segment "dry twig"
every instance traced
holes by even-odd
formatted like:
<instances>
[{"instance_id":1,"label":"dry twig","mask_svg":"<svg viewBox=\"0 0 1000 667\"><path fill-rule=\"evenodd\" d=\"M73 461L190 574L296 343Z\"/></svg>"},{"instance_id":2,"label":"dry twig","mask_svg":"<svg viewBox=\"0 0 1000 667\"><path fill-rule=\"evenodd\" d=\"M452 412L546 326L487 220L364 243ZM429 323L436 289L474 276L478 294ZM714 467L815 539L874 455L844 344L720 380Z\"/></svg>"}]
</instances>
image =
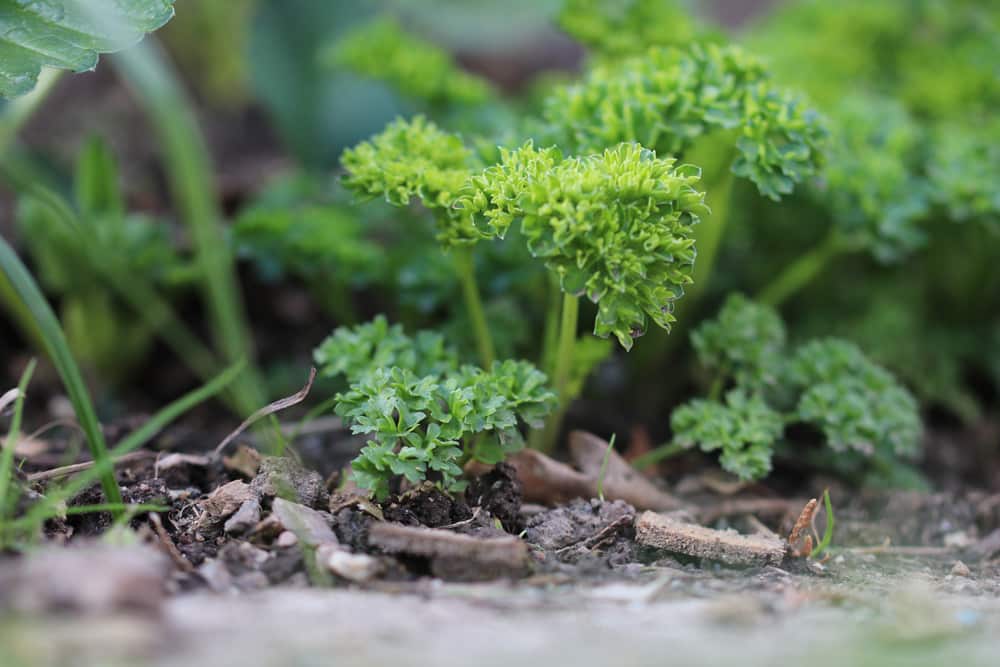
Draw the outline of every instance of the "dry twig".
<instances>
[{"instance_id":1,"label":"dry twig","mask_svg":"<svg viewBox=\"0 0 1000 667\"><path fill-rule=\"evenodd\" d=\"M317 372L314 366L310 371L309 377L305 386L293 395L277 400L256 411L245 420L232 432L212 451L216 457L237 437L247 428L260 419L300 403L307 397L311 389Z\"/></svg>"}]
</instances>

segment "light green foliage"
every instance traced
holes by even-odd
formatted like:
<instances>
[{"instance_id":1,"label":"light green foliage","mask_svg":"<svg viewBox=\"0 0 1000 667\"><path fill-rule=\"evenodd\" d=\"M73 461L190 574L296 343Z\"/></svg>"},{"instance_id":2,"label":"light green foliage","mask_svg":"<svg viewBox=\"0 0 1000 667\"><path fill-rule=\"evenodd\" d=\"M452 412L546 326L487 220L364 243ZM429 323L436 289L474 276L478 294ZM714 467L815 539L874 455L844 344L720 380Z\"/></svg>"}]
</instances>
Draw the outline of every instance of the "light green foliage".
<instances>
[{"instance_id":1,"label":"light green foliage","mask_svg":"<svg viewBox=\"0 0 1000 667\"><path fill-rule=\"evenodd\" d=\"M671 427L674 434L674 442L685 448L700 447L703 452L720 451L720 463L722 468L744 480L753 480L765 477L771 471L771 459L775 442L782 436L784 425L783 417L768 405L760 395L751 395L739 389L726 393L725 402L696 399L675 409L671 417Z\"/></svg>"},{"instance_id":2,"label":"light green foliage","mask_svg":"<svg viewBox=\"0 0 1000 667\"><path fill-rule=\"evenodd\" d=\"M701 36L702 31L679 0L565 0L558 17L560 27L590 50L606 58L619 58L641 53L650 47L684 45Z\"/></svg>"},{"instance_id":3,"label":"light green foliage","mask_svg":"<svg viewBox=\"0 0 1000 667\"><path fill-rule=\"evenodd\" d=\"M386 497L392 476L402 475L414 483L436 478L447 491L461 489L462 464L472 459L493 465L524 446L522 426L538 427L555 405L555 395L546 387L547 377L526 361L495 362L489 370L467 365L459 366L453 353L445 348L441 337L427 331L408 338L398 325L390 327L383 316L373 322L350 329L340 329L316 350L316 359L326 375L346 375L352 383L349 389L337 396L336 412L343 417L354 433L367 435L370 440L352 464L354 480L362 487L374 491L379 500Z\"/></svg>"},{"instance_id":4,"label":"light green foliage","mask_svg":"<svg viewBox=\"0 0 1000 667\"><path fill-rule=\"evenodd\" d=\"M353 383L377 369L395 367L422 376L452 372L459 368L456 352L445 345L443 337L431 331L421 331L412 337L404 333L401 324L389 325L385 316L380 315L370 322L350 327L339 327L314 351L314 359L321 375L328 377L344 376L349 383Z\"/></svg>"},{"instance_id":5,"label":"light green foliage","mask_svg":"<svg viewBox=\"0 0 1000 667\"><path fill-rule=\"evenodd\" d=\"M879 260L885 262L897 260L923 244L926 237L920 226L929 211L929 187L919 172L926 141L922 128L897 101L873 96L853 96L841 101L833 118L834 127L829 163L825 171L820 198L828 201L839 233L853 247L866 249Z\"/></svg>"},{"instance_id":6,"label":"light green foliage","mask_svg":"<svg viewBox=\"0 0 1000 667\"><path fill-rule=\"evenodd\" d=\"M567 152L578 154L597 152L621 142L637 142L663 155L678 155L691 147L693 140L716 131L732 131L737 156L731 170L755 183L761 193L775 200L792 191L794 184L817 171L825 132L816 113L772 82L762 62L736 46L692 44L687 50L655 48L642 55L611 65L599 65L579 84L558 90L547 102L544 116L557 143Z\"/></svg>"},{"instance_id":7,"label":"light green foliage","mask_svg":"<svg viewBox=\"0 0 1000 667\"><path fill-rule=\"evenodd\" d=\"M471 224L467 217L452 210L452 204L476 165L472 153L458 136L444 132L420 115L412 119L397 119L381 133L343 153L342 163L347 172L343 181L346 187L362 197L372 198L381 196L394 206L406 206L414 198L419 198L423 205L437 213L439 240L447 246L474 242L483 237Z\"/></svg>"},{"instance_id":8,"label":"light green foliage","mask_svg":"<svg viewBox=\"0 0 1000 667\"><path fill-rule=\"evenodd\" d=\"M786 334L783 322L774 310L757 304L741 294L734 294L728 297L716 318L704 322L692 332L691 339L700 363L706 368L714 372L732 376L739 386L754 389L761 389L775 386L780 378Z\"/></svg>"},{"instance_id":9,"label":"light green foliage","mask_svg":"<svg viewBox=\"0 0 1000 667\"><path fill-rule=\"evenodd\" d=\"M353 31L325 52L324 60L331 64L348 68L364 76L383 81L404 95L438 107L453 105L479 104L488 101L492 96L491 88L484 80L462 71L447 52L432 43L409 34L392 18L382 17Z\"/></svg>"},{"instance_id":10,"label":"light green foliage","mask_svg":"<svg viewBox=\"0 0 1000 667\"><path fill-rule=\"evenodd\" d=\"M675 168L673 159L660 159L637 144L622 144L591 157L562 159L555 149L537 150L529 143L514 151L504 151L502 162L474 178L461 206L483 219L490 233L502 237L517 219L532 255L542 260L558 277L565 293L585 295L599 307L593 333L604 338L612 333L626 350L631 348L634 338L644 334L649 320L667 329L675 318L671 311L689 281L695 253L690 229L707 210L703 194L694 188L701 174L689 166Z\"/></svg>"},{"instance_id":11,"label":"light green foliage","mask_svg":"<svg viewBox=\"0 0 1000 667\"><path fill-rule=\"evenodd\" d=\"M788 365L788 381L801 392L794 414L798 420L814 424L822 430L830 447L839 452L854 450L868 456L878 454L889 457L913 457L919 450L922 429L915 401L911 394L898 384L892 375L866 358L856 346L845 341L829 339L808 343L798 350Z\"/></svg>"},{"instance_id":12,"label":"light green foliage","mask_svg":"<svg viewBox=\"0 0 1000 667\"><path fill-rule=\"evenodd\" d=\"M91 70L97 66L98 54L118 51L139 41L143 35L162 26L173 16L173 0L0 0L0 97L16 97L33 89L42 66L80 71Z\"/></svg>"}]
</instances>

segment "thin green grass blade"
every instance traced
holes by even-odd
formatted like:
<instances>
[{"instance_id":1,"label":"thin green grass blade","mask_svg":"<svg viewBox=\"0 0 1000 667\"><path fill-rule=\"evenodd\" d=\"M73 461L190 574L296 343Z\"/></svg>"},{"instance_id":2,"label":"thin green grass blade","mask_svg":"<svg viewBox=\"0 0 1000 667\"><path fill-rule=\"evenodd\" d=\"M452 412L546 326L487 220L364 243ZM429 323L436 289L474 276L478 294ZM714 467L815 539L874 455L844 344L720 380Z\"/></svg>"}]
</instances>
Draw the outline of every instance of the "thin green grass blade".
<instances>
[{"instance_id":1,"label":"thin green grass blade","mask_svg":"<svg viewBox=\"0 0 1000 667\"><path fill-rule=\"evenodd\" d=\"M61 505L87 487L107 470L113 470L113 460L144 445L160 431L181 415L224 390L230 384L245 370L246 362L242 361L228 368L211 381L199 388L190 392L163 408L138 429L117 444L111 451L108 460L103 463L98 462L91 468L81 473L70 482L47 494L45 500L38 502L21 518L14 522L16 526L23 529L36 526L48 518L59 514Z\"/></svg>"},{"instance_id":2,"label":"thin green grass blade","mask_svg":"<svg viewBox=\"0 0 1000 667\"><path fill-rule=\"evenodd\" d=\"M8 515L8 496L13 470L15 448L20 436L24 402L27 389L36 367L36 362L33 358L28 364L20 379L18 386L18 393L15 403L9 433L0 458L0 526L4 523Z\"/></svg>"},{"instance_id":3,"label":"thin green grass blade","mask_svg":"<svg viewBox=\"0 0 1000 667\"><path fill-rule=\"evenodd\" d=\"M828 549L832 542L835 522L831 501L828 488L824 492L824 505L826 516L826 525L822 539L809 555L810 558L815 558Z\"/></svg>"},{"instance_id":4,"label":"thin green grass blade","mask_svg":"<svg viewBox=\"0 0 1000 667\"><path fill-rule=\"evenodd\" d=\"M597 489L599 501L604 502L604 490L603 486L610 455L614 447L616 437L616 433L613 433L611 437L603 457L599 473Z\"/></svg>"},{"instance_id":5,"label":"thin green grass blade","mask_svg":"<svg viewBox=\"0 0 1000 667\"><path fill-rule=\"evenodd\" d=\"M166 512L171 509L166 506L154 504L133 504L121 503L117 504L105 503L100 504L82 505L65 508L63 513L67 516L102 512L129 513L134 514L144 512Z\"/></svg>"},{"instance_id":6,"label":"thin green grass blade","mask_svg":"<svg viewBox=\"0 0 1000 667\"><path fill-rule=\"evenodd\" d=\"M100 478L105 497L109 503L122 503L122 498L111 467L105 440L88 391L84 383L78 366L73 358L58 321L30 273L6 240L0 239L0 270L4 273L12 288L30 312L42 337L42 342L49 357L62 379L93 458L102 471Z\"/></svg>"}]
</instances>

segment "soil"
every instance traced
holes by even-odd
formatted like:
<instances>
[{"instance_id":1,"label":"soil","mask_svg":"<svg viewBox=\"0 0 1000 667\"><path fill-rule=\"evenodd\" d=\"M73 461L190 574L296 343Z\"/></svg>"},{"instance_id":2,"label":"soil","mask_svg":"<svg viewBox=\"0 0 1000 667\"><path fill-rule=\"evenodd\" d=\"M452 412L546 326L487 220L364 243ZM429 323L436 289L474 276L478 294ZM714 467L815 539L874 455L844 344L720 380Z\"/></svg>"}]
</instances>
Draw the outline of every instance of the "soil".
<instances>
[{"instance_id":1,"label":"soil","mask_svg":"<svg viewBox=\"0 0 1000 667\"><path fill-rule=\"evenodd\" d=\"M637 508L621 500L579 499L549 507L522 503L522 485L513 467L501 464L472 481L465 495L451 496L430 485L410 488L378 506L347 489L332 494L321 475L292 459L242 454L221 460L197 456L140 458L120 468L119 478L126 500L167 505L158 522L142 515L132 519L131 546L107 545L113 521L107 513L76 515L48 524L48 546L0 564L0 664L187 665L325 664L335 656L339 664L505 664L518 657L534 664L661 664L665 652L687 664L774 664L808 660L810 664L934 664L958 658L965 664L990 664L1000 628L1000 495L985 493L835 492L835 547L824 561L788 556L779 564L741 567L640 545L636 538ZM659 515L678 523L784 536L803 502L693 478L673 485L688 509ZM104 500L96 485L73 500L76 505Z\"/></svg>"}]
</instances>

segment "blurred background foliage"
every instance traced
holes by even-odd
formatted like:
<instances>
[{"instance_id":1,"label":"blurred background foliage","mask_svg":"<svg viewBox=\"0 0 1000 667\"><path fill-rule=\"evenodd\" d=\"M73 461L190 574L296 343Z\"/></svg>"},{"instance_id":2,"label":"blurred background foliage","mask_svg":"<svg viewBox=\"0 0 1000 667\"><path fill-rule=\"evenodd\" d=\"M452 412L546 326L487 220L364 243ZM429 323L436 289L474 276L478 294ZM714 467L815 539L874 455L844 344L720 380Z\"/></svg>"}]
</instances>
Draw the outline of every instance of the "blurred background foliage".
<instances>
[{"instance_id":1,"label":"blurred background foliage","mask_svg":"<svg viewBox=\"0 0 1000 667\"><path fill-rule=\"evenodd\" d=\"M857 343L871 358L893 370L945 424L975 424L997 413L1000 385L1000 4L986 0L806 0L774 2L647 0L337 0L176 0L177 17L158 35L190 90L219 173L221 200L230 219L227 240L238 257L257 347L275 394L298 381L287 365L305 366L311 349L334 325L362 321L381 311L408 327L438 326L468 355L473 349L450 262L434 241L434 221L417 209L391 209L379 201L359 205L337 185L339 154L396 118L421 113L462 134L488 157L501 144L537 135L542 99L589 67L607 65L653 46L684 46L694 41L740 43L767 63L778 86L803 92L825 117L830 134L826 165L820 175L779 204L762 197L752 183L730 178L712 206L728 219L713 271L696 302L681 305L679 327L669 336L653 331L629 357L619 352L598 370L578 407L578 418L609 431L644 423L656 436L667 432L666 414L701 382L687 336L699 320L714 314L729 292L757 293L782 269L834 238L811 278L779 305L793 341L835 334ZM62 80L4 157L7 168L42 179L70 200L83 221L128 256L131 270L150 274L183 313L190 313L191 238L176 224L147 127L112 69ZM73 348L96 378L121 395L158 365L151 335L122 306L88 283L80 249L61 235L32 200L2 193L0 232L17 238L61 311ZM524 243L493 243L477 256L476 270L500 356L533 354L542 322L547 290L545 275L523 259ZM424 55L444 82L456 76L483 95L425 93L428 87L402 85L411 74L395 65L389 48L381 71L364 70L344 54L351 37L378 18L408 35L407 49ZM26 346L17 333L2 332L6 357ZM704 142L691 153L710 162L714 147ZM101 189L94 174L100 171L115 184Z\"/></svg>"}]
</instances>

